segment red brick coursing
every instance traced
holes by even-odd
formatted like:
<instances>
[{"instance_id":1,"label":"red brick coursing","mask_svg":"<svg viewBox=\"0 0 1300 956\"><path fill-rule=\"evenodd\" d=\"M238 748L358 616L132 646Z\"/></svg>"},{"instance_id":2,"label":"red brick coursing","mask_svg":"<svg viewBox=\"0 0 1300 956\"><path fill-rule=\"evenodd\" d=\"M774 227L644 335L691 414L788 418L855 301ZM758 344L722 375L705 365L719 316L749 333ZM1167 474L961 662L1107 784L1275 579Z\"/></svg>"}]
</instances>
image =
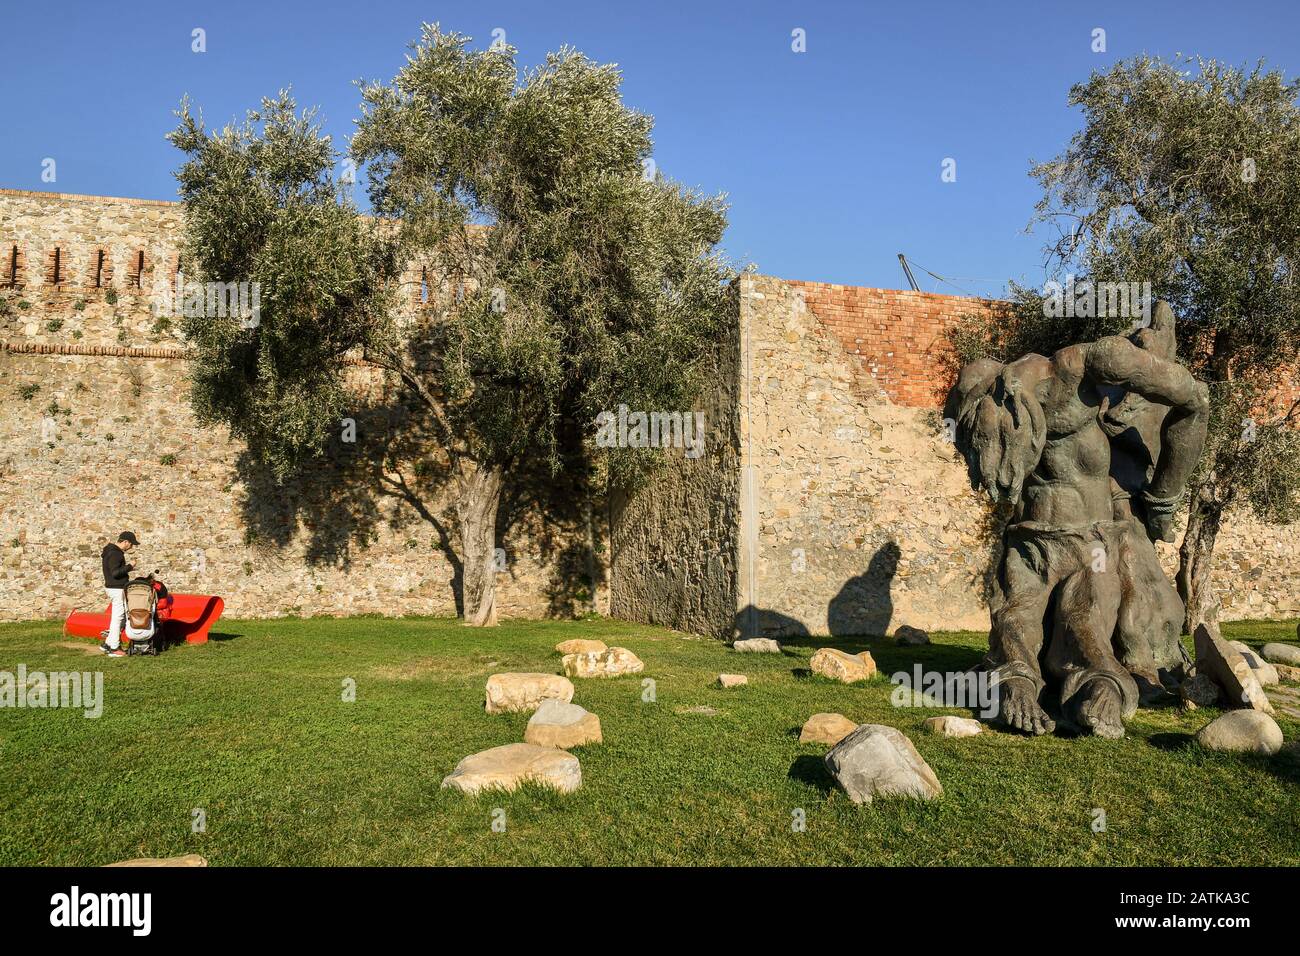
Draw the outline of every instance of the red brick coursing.
<instances>
[{"instance_id":1,"label":"red brick coursing","mask_svg":"<svg viewBox=\"0 0 1300 956\"><path fill-rule=\"evenodd\" d=\"M911 407L940 407L951 382L951 349L945 332L965 314L989 314L1003 311L1008 304L998 300L790 280L785 283L803 297L806 306L839 340L845 351L861 360L862 373L896 404Z\"/></svg>"}]
</instances>

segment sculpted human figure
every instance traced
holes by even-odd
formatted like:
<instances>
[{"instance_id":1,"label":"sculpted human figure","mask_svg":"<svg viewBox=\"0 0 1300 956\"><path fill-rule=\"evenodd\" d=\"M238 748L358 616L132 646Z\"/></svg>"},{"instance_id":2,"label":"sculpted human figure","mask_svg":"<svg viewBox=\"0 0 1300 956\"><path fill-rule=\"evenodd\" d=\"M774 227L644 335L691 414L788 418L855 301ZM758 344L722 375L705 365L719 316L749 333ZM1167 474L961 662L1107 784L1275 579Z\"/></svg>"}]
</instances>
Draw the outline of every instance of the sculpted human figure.
<instances>
[{"instance_id":1,"label":"sculpted human figure","mask_svg":"<svg viewBox=\"0 0 1300 956\"><path fill-rule=\"evenodd\" d=\"M1162 445L1162 427L1170 408L1144 399L1135 392L1109 387L1110 407L1102 417L1102 427L1111 440L1111 478L1116 520L1130 522L1134 532L1123 537L1126 544L1120 555L1121 605L1114 641L1117 658L1135 678L1144 703L1176 689L1191 663L1181 640L1184 606L1160 563L1147 522L1161 507L1143 501L1142 491L1150 485ZM1149 326L1134 333L1132 339L1137 345L1170 362L1176 357L1175 317L1168 304L1161 301L1155 309ZM1168 502L1162 510L1171 512L1173 503Z\"/></svg>"},{"instance_id":2,"label":"sculpted human figure","mask_svg":"<svg viewBox=\"0 0 1300 956\"><path fill-rule=\"evenodd\" d=\"M1209 410L1207 389L1148 335L1135 341L1118 335L1070 346L1049 357L1032 354L1007 364L982 359L963 368L949 399L948 414L957 421L957 439L975 486L984 489L994 501L1012 504L1012 518L1006 529L986 665L999 677L1001 718L1008 726L1038 735L1056 727L1042 703L1049 677L1059 694L1060 714L1081 730L1111 737L1123 736L1123 723L1137 708L1140 690L1131 668L1147 683L1177 679L1184 657L1170 648L1166 623L1175 609L1140 591L1159 566L1150 540L1173 540L1172 516L1202 449ZM1160 437L1153 464L1128 491L1112 477L1112 432L1129 428L1110 414L1112 405L1121 406L1131 394L1149 404L1125 407L1124 415L1142 416L1148 427L1158 422ZM1172 331L1172 315L1162 302L1152 325Z\"/></svg>"}]
</instances>

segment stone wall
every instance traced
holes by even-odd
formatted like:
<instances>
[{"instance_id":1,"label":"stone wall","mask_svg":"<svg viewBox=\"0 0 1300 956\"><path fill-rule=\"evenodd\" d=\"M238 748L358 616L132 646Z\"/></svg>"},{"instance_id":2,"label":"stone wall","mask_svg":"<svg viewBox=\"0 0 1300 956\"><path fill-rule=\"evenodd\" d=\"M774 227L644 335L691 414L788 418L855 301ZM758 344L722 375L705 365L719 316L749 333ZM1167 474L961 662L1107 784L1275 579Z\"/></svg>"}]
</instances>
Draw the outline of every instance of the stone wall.
<instances>
[{"instance_id":1,"label":"stone wall","mask_svg":"<svg viewBox=\"0 0 1300 956\"><path fill-rule=\"evenodd\" d=\"M930 629L986 629L992 513L970 488L963 463L943 434L939 410L952 366L943 330L964 314L999 308L999 303L976 299L806 283L749 275L739 282L738 328L740 348L733 367L740 439L735 634L770 635L887 633L904 624ZM1215 576L1226 618L1261 618L1300 613L1300 527L1265 525L1246 515L1235 515L1218 541ZM634 618L701 630L694 618L674 617L674 604L653 601L621 611ZM1178 565L1175 544L1158 546L1169 573ZM709 634L725 631L726 613L710 614ZM670 501L651 491L642 504L652 511ZM690 529L677 527L674 537L690 539ZM656 557L671 563L671 547ZM669 485L683 478L670 469Z\"/></svg>"},{"instance_id":2,"label":"stone wall","mask_svg":"<svg viewBox=\"0 0 1300 956\"><path fill-rule=\"evenodd\" d=\"M616 616L724 638L732 634L736 618L740 522L740 428L737 365L741 354L736 324L719 351L717 385L702 396L697 407L704 412L706 432L703 455L692 460L680 449L664 449L670 461L632 495L614 495L611 512L611 558L610 563L611 613Z\"/></svg>"},{"instance_id":3,"label":"stone wall","mask_svg":"<svg viewBox=\"0 0 1300 956\"><path fill-rule=\"evenodd\" d=\"M739 282L731 334L720 350L716 384L700 401L708 426L703 458L670 451L668 466L632 495L575 509L576 490L554 487L506 502L502 541L508 568L498 579L498 606L504 617L568 613L585 607L584 581L593 568L599 582L594 607L624 617L711 635L880 632L906 625L984 629L988 513L940 428L938 409L951 370L943 330L963 314L1001 307L985 300L744 276ZM251 468L222 428L200 428L188 405L184 341L152 309L158 286L174 282L182 214L175 203L0 191L0 620L55 616L102 602L97 555L105 539L126 526L141 532L140 568L159 568L173 588L223 594L231 615L456 612L456 531L446 487L412 469L377 476L363 487L331 478L276 490ZM1229 618L1300 614L1300 529L1235 516L1219 539L1215 580ZM384 429L376 415L392 392L377 369L354 366L360 448ZM1162 544L1161 557L1172 569L1177 551Z\"/></svg>"},{"instance_id":4,"label":"stone wall","mask_svg":"<svg viewBox=\"0 0 1300 956\"><path fill-rule=\"evenodd\" d=\"M845 348L843 334L818 316L804 286L768 277L744 279L740 312L742 338L748 345L742 446L750 493L742 496L752 532L742 545L743 561L753 566L752 578L741 581L742 608L753 608L741 630L751 634L882 634L904 622L918 627L985 628L982 579L988 564L983 505L972 492L934 410L894 404L863 358ZM859 315L839 317L839 329L865 327Z\"/></svg>"},{"instance_id":5,"label":"stone wall","mask_svg":"<svg viewBox=\"0 0 1300 956\"><path fill-rule=\"evenodd\" d=\"M329 479L275 490L241 459L241 446L220 427L200 427L188 406L184 344L169 323L151 312L156 282L174 282L181 223L179 206L168 203L0 191L0 457L0 620L61 617L70 609L104 604L98 552L120 529L135 528L143 544L132 559L140 570L157 569L174 590L222 594L230 617L287 614L455 614L456 534L446 487L408 471L367 489ZM576 551L585 551L586 529L531 505L507 502L508 525L501 539L507 567L498 577L497 607L503 616L533 616L581 609L585 600L573 583ZM357 365L352 384L362 410L389 394L379 371ZM377 430L358 412L357 454L364 454ZM608 607L604 588L595 596L598 610ZM16 278L9 272L17 248L20 267Z\"/></svg>"}]
</instances>

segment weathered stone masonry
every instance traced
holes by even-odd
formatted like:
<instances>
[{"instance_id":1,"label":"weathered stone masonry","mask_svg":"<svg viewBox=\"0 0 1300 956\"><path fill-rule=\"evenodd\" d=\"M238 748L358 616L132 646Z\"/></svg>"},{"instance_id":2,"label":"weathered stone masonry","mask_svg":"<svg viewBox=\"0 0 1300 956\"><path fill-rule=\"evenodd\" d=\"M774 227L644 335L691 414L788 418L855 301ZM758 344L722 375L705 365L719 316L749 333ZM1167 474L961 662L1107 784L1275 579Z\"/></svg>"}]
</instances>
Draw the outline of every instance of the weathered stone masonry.
<instances>
[{"instance_id":1,"label":"weathered stone masonry","mask_svg":"<svg viewBox=\"0 0 1300 956\"><path fill-rule=\"evenodd\" d=\"M678 539L707 541L724 550L720 565L736 568L735 604L702 618L698 608L686 615L661 602L658 590L640 585L650 574L615 583L612 613L717 634L884 633L904 623L930 629L988 627L984 582L989 564L986 506L969 488L964 467L943 433L939 410L948 380L945 328L963 314L1000 308L997 302L912 292L854 288L755 276L742 279L733 372L719 383L720 394L736 396L732 418L718 421L709 441L725 447L736 434L734 459L725 456L727 482L713 481L725 509L738 514L739 534L722 538L699 517L709 511L701 502L685 508L674 480L646 488L629 510L659 523L677 516L682 526L659 530L637 553L643 567L677 567ZM1300 610L1300 526L1268 526L1237 514L1217 544L1215 578L1228 618L1292 616ZM1177 565L1176 546L1158 546L1169 571Z\"/></svg>"},{"instance_id":2,"label":"weathered stone masonry","mask_svg":"<svg viewBox=\"0 0 1300 956\"><path fill-rule=\"evenodd\" d=\"M222 428L200 428L188 406L184 342L150 310L155 282L175 282L182 212L175 203L0 191L0 399L0 620L62 617L68 609L103 604L98 552L108 538L126 527L138 530L143 545L134 561L141 570L157 569L173 589L222 594L230 617L286 614L455 614L452 567L437 529L396 496L379 497L374 516L341 509L328 498L282 515L265 502L287 539L282 546L253 537L245 511L261 507L260 490L243 484L234 466L240 450ZM539 616L556 609L568 528L549 527L545 517L530 510L504 536L507 570L498 575L498 609L503 616ZM353 371L358 394L383 388L378 370L358 365ZM450 501L445 495L422 503L444 520ZM598 610L608 606L603 589L595 595Z\"/></svg>"},{"instance_id":3,"label":"weathered stone masonry","mask_svg":"<svg viewBox=\"0 0 1300 956\"><path fill-rule=\"evenodd\" d=\"M700 401L709 427L705 456L692 461L674 450L669 467L638 492L609 502L608 569L596 605L618 616L711 635L881 632L905 623L928 628L986 627L984 505L967 485L964 469L941 432L938 410L947 381L944 328L963 313L999 308L993 301L792 281L760 276L742 278L717 386ZM97 551L121 527L135 527L144 538L139 567L160 569L174 588L223 594L231 615L385 613L453 614L452 568L436 528L398 498L380 498L372 528L326 502L285 516L285 539L273 545L250 537L246 511L252 494L234 469L240 449L221 429L200 429L186 397L184 342L149 310L155 282L174 280L182 214L173 203L0 191L0 465L0 620L47 618L102 603ZM1216 581L1230 617L1282 616L1300 613L1300 527L1264 526L1239 515L1219 541ZM499 578L498 606L503 615L536 616L557 610L556 594L574 566L562 558L574 529L554 527L543 514L529 512L505 534L509 570ZM361 394L385 387L375 370L358 365L354 381ZM343 551L322 554L317 542L321 531L334 531ZM446 514L446 497L424 503L434 516ZM1173 547L1160 546L1168 567L1177 559Z\"/></svg>"}]
</instances>

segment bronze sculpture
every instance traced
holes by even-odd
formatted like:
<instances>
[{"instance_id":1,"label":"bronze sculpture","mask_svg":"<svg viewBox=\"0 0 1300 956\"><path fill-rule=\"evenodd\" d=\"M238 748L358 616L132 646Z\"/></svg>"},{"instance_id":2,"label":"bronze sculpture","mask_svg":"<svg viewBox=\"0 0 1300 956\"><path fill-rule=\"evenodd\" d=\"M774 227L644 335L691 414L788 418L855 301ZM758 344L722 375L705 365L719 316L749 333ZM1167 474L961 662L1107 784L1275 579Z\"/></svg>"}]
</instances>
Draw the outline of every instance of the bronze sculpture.
<instances>
[{"instance_id":1,"label":"bronze sculpture","mask_svg":"<svg viewBox=\"0 0 1300 956\"><path fill-rule=\"evenodd\" d=\"M1189 662L1179 640L1183 606L1160 566L1152 541L1173 541L1172 517L1203 447L1209 410L1208 390L1174 359L1174 317L1167 302L1156 305L1150 326L1127 336L1111 336L1062 348L1050 357L1032 354L1006 364L983 358L962 368L945 413L956 422L956 441L967 463L973 485L1011 506L993 600L989 651L985 664L998 679L1000 720L1010 727L1039 735L1057 726L1044 703L1080 731L1118 738L1140 702L1179 685Z\"/></svg>"}]
</instances>

